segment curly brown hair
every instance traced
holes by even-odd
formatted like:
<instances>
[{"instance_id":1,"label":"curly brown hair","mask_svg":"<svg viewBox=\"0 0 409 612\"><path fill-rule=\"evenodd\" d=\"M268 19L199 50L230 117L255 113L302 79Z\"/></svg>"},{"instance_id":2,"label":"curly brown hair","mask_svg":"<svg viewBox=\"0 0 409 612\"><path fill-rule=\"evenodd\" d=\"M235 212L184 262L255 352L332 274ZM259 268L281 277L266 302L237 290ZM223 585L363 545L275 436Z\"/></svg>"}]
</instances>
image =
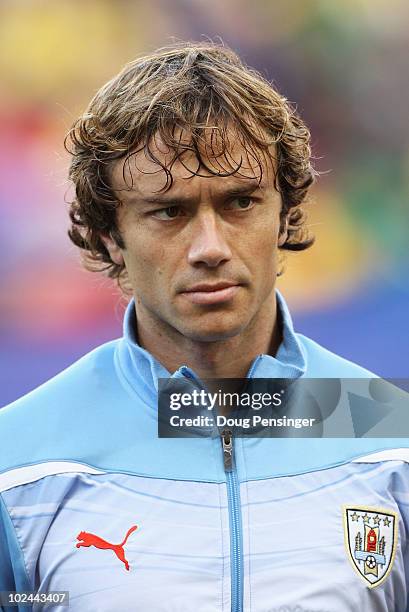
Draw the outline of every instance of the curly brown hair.
<instances>
[{"instance_id":1,"label":"curly brown hair","mask_svg":"<svg viewBox=\"0 0 409 612\"><path fill-rule=\"evenodd\" d=\"M262 176L262 160L275 158L275 186L282 198L281 224L287 226L288 236L281 249L296 251L308 248L314 242L305 230L305 216L301 206L316 174L311 164L310 134L307 127L285 98L255 70L246 66L234 52L224 46L206 43L187 43L177 47L167 47L127 64L120 73L102 87L93 98L84 114L75 122L65 139L65 147L72 156L69 175L75 186L75 198L70 207L71 226L68 233L71 241L82 250L86 267L92 270L106 270L109 276L121 282L127 278L124 266L113 262L101 236L110 235L121 248L125 247L116 222L116 211L121 202L110 186L110 171L115 160L123 159L123 178L131 156L140 150L166 172L165 192L172 186L172 166L185 150L193 151L198 161L197 175L202 167L212 174L223 176L239 173L241 164L232 165L229 155L229 130L233 125L234 133L245 148L248 158L255 161ZM214 165L208 166L204 158L211 159L208 150L209 130L219 143L212 159L222 157L231 165L228 171L219 163L221 172L215 172ZM155 155L151 144L157 135L175 154L166 167ZM181 141L181 132L189 134L189 141Z\"/></svg>"}]
</instances>

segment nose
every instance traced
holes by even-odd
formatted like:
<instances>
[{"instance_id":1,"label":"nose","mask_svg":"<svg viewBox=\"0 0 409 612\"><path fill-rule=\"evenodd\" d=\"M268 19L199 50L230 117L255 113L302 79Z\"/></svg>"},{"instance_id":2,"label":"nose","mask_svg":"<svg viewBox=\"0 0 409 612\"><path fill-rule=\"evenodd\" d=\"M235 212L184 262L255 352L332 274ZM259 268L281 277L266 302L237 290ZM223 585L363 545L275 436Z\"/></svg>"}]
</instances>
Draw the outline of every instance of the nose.
<instances>
[{"instance_id":1,"label":"nose","mask_svg":"<svg viewBox=\"0 0 409 612\"><path fill-rule=\"evenodd\" d=\"M192 265L198 265L203 264L209 267L216 267L225 262L229 261L232 256L230 248L223 234L223 229L218 225L223 222L217 219L217 214L213 211L209 211L204 213L197 219L192 228L193 235L191 241L188 253L188 262Z\"/></svg>"}]
</instances>

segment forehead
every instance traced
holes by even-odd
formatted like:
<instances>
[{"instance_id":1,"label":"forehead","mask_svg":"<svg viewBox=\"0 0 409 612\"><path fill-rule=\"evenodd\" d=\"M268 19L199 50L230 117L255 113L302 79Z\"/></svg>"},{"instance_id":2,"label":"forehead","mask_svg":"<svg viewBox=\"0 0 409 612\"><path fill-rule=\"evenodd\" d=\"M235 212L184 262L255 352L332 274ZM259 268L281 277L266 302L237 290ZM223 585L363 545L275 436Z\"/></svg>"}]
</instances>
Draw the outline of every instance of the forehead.
<instances>
[{"instance_id":1,"label":"forehead","mask_svg":"<svg viewBox=\"0 0 409 612\"><path fill-rule=\"evenodd\" d=\"M255 185L263 179L263 184L274 184L275 172L275 150L273 146L265 150L248 146L234 129L229 129L222 137L218 130L210 127L204 129L200 140L196 140L198 153L191 149L194 145L190 133L185 130L176 131L174 137L178 147L168 145L158 133L144 146L140 146L125 159L117 160L111 168L111 180L112 186L122 200L127 198L127 192L131 192L132 197L144 198L154 194L169 192L175 193L195 189L205 179L211 180L213 187L230 187L241 180L254 180ZM170 182L169 172L173 178Z\"/></svg>"}]
</instances>

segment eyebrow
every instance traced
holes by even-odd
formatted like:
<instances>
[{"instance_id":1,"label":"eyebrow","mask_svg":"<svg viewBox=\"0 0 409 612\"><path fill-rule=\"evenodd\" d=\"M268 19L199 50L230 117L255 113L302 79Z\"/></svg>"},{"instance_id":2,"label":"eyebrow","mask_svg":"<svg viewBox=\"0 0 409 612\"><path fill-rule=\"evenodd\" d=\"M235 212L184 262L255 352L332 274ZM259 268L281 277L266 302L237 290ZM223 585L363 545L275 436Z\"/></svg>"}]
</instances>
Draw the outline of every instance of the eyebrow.
<instances>
[{"instance_id":1,"label":"eyebrow","mask_svg":"<svg viewBox=\"0 0 409 612\"><path fill-rule=\"evenodd\" d=\"M265 184L253 180L227 189L218 195L218 197L225 197L249 194L259 189L262 190L266 188ZM184 196L174 197L176 196L158 196L142 197L137 199L144 204L158 204L170 206L178 205L182 203L191 203L191 198Z\"/></svg>"}]
</instances>

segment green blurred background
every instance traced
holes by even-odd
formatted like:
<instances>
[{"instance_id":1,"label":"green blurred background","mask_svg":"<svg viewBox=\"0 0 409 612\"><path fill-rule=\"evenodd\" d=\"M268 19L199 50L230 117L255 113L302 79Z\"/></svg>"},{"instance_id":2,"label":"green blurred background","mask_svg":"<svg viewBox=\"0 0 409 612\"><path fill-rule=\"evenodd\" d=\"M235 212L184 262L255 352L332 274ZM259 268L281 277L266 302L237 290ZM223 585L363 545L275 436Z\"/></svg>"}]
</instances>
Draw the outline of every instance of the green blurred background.
<instances>
[{"instance_id":1,"label":"green blurred background","mask_svg":"<svg viewBox=\"0 0 409 612\"><path fill-rule=\"evenodd\" d=\"M2 289L0 301L1 339L0 355L2 378L0 404L8 402L50 377L94 346L120 334L124 304L111 282L81 269L77 252L67 239L67 202L72 195L66 178L68 159L63 147L64 134L98 88L132 58L178 40L223 40L276 85L296 106L312 130L315 164L322 175L311 196L309 222L318 242L309 252L287 256L286 271L278 283L292 306L297 329L343 355L387 377L408 377L409 313L409 127L409 4L402 0L257 0L253 2L241 0L57 0L3 0L0 6L0 196L2 220L0 228Z\"/></svg>"}]
</instances>

